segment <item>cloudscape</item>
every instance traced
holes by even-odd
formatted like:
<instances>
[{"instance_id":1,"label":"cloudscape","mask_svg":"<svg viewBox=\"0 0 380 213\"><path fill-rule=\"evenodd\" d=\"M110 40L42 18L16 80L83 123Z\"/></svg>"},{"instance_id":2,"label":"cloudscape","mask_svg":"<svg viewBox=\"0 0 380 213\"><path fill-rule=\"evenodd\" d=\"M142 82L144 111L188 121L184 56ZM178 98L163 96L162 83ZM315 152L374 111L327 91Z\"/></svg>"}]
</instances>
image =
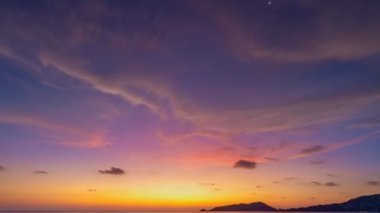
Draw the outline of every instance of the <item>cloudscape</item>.
<instances>
[{"instance_id":1,"label":"cloudscape","mask_svg":"<svg viewBox=\"0 0 380 213\"><path fill-rule=\"evenodd\" d=\"M231 203L248 203L262 201L281 208L340 202L362 195L375 194L380 192L380 57L380 1L365 0L331 1L276 0L234 1L225 0L91 1L33 1L3 0L0 4L0 210L150 210L154 209L195 210Z\"/></svg>"}]
</instances>

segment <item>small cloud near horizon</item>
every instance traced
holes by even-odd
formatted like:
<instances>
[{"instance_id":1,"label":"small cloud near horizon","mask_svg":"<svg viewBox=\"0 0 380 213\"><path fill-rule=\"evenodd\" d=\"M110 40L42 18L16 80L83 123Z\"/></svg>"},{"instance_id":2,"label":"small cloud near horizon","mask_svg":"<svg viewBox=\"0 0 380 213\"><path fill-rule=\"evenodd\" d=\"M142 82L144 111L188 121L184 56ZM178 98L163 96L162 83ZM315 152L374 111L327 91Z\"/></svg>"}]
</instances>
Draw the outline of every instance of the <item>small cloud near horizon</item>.
<instances>
[{"instance_id":1,"label":"small cloud near horizon","mask_svg":"<svg viewBox=\"0 0 380 213\"><path fill-rule=\"evenodd\" d=\"M286 177L288 178L283 178L284 181L291 181L296 180L299 178L293 177Z\"/></svg>"},{"instance_id":2,"label":"small cloud near horizon","mask_svg":"<svg viewBox=\"0 0 380 213\"><path fill-rule=\"evenodd\" d=\"M0 165L0 171L5 170L5 168L4 167Z\"/></svg>"},{"instance_id":3,"label":"small cloud near horizon","mask_svg":"<svg viewBox=\"0 0 380 213\"><path fill-rule=\"evenodd\" d=\"M98 190L94 189L88 189L88 192L96 192Z\"/></svg>"},{"instance_id":4,"label":"small cloud near horizon","mask_svg":"<svg viewBox=\"0 0 380 213\"><path fill-rule=\"evenodd\" d=\"M125 173L125 171L123 169L114 167L110 167L112 168L108 170L99 170L97 171L101 174L118 175L124 175Z\"/></svg>"},{"instance_id":5,"label":"small cloud near horizon","mask_svg":"<svg viewBox=\"0 0 380 213\"><path fill-rule=\"evenodd\" d=\"M337 177L338 175L330 173L326 173L326 176L331 177Z\"/></svg>"},{"instance_id":6,"label":"small cloud near horizon","mask_svg":"<svg viewBox=\"0 0 380 213\"><path fill-rule=\"evenodd\" d=\"M218 184L211 182L199 182L198 184L202 186L215 186Z\"/></svg>"},{"instance_id":7,"label":"small cloud near horizon","mask_svg":"<svg viewBox=\"0 0 380 213\"><path fill-rule=\"evenodd\" d=\"M309 185L319 186L332 187L339 186L341 185L337 183L332 181L324 183L322 183L318 181L313 181L306 183Z\"/></svg>"},{"instance_id":8,"label":"small cloud near horizon","mask_svg":"<svg viewBox=\"0 0 380 213\"><path fill-rule=\"evenodd\" d=\"M324 186L331 187L339 186L339 184L335 182L326 182L324 185Z\"/></svg>"},{"instance_id":9,"label":"small cloud near horizon","mask_svg":"<svg viewBox=\"0 0 380 213\"><path fill-rule=\"evenodd\" d=\"M252 161L244 160L240 160L236 162L235 163L233 166L235 168L251 169L254 169L256 167L256 163Z\"/></svg>"},{"instance_id":10,"label":"small cloud near horizon","mask_svg":"<svg viewBox=\"0 0 380 213\"><path fill-rule=\"evenodd\" d=\"M367 181L366 184L372 186L376 186L380 184L380 182L378 181Z\"/></svg>"},{"instance_id":11,"label":"small cloud near horizon","mask_svg":"<svg viewBox=\"0 0 380 213\"><path fill-rule=\"evenodd\" d=\"M310 183L316 186L318 186L323 185L319 182L317 181L314 181L310 182Z\"/></svg>"},{"instance_id":12,"label":"small cloud near horizon","mask_svg":"<svg viewBox=\"0 0 380 213\"><path fill-rule=\"evenodd\" d=\"M36 174L48 174L48 172L43 170L35 170L31 173Z\"/></svg>"}]
</instances>

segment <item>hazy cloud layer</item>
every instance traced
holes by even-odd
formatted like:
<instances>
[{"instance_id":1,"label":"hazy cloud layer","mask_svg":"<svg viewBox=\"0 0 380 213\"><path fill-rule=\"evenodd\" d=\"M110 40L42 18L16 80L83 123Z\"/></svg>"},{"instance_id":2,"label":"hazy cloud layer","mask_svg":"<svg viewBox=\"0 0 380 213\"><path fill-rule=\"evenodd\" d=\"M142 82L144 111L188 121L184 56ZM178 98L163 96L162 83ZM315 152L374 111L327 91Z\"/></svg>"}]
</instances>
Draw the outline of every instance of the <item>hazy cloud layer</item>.
<instances>
[{"instance_id":1,"label":"hazy cloud layer","mask_svg":"<svg viewBox=\"0 0 380 213\"><path fill-rule=\"evenodd\" d=\"M380 119L378 118L367 118L363 119L360 119L353 122L347 127L350 128L354 128L352 129L358 128L362 129L375 128L379 126L380 126ZM379 115L378 115L374 117L379 117Z\"/></svg>"},{"instance_id":2,"label":"hazy cloud layer","mask_svg":"<svg viewBox=\"0 0 380 213\"><path fill-rule=\"evenodd\" d=\"M329 3L321 1L293 1L293 5L289 6L289 1L278 1L269 6L264 4L252 6L246 1L239 9L230 4L217 4L214 2L201 3L204 13L210 16L219 26L226 39L227 47L236 57L240 57L247 60L258 59L266 59L284 61L308 61L333 59L338 60L349 60L369 56L380 52L380 43L378 39L380 32L376 26L380 18L375 9L379 6L377 2L365 1L346 1L342 2L338 1ZM295 17L302 17L309 22L288 18L284 13L277 12L287 9L293 11ZM366 8L373 7L368 9L366 14L361 13L359 9L351 9L354 8ZM259 15L263 13L268 13L270 18L264 19ZM368 19L362 20L361 17L371 14L372 19ZM251 11L253 15L240 14L247 11ZM358 26L362 31L354 30ZM296 34L299 39L293 39Z\"/></svg>"}]
</instances>

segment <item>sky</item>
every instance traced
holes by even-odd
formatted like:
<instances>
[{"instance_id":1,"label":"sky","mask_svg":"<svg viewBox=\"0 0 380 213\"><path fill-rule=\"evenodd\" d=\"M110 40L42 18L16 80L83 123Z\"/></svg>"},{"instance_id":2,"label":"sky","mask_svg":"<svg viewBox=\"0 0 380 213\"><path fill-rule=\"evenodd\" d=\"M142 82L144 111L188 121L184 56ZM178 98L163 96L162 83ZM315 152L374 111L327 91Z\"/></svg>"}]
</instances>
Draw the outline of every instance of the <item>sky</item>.
<instances>
[{"instance_id":1,"label":"sky","mask_svg":"<svg viewBox=\"0 0 380 213\"><path fill-rule=\"evenodd\" d=\"M0 210L194 210L228 204L261 201L277 208L284 208L345 201L356 196L379 193L380 189L380 27L380 1L365 0L345 1L335 0L327 1L265 0L245 1L204 0L200 1L171 0L149 1L34 1L2 0L0 4Z\"/></svg>"}]
</instances>

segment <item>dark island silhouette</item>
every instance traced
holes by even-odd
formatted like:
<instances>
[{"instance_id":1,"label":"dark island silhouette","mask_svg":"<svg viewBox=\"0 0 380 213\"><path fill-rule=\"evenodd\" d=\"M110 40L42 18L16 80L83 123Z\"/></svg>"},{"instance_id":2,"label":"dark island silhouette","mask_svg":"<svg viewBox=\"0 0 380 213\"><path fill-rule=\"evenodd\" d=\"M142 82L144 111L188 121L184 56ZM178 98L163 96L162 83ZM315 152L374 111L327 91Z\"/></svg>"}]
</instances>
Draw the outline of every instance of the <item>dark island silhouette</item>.
<instances>
[{"instance_id":1,"label":"dark island silhouette","mask_svg":"<svg viewBox=\"0 0 380 213\"><path fill-rule=\"evenodd\" d=\"M380 194L374 194L376 195L361 196L347 201L342 203L335 203L322 205L318 205L306 207L285 209L277 209L270 206L262 202L255 202L247 204L236 204L224 206L216 207L209 210L203 209L200 211L277 211L300 212L364 212L362 211L369 212L380 212Z\"/></svg>"},{"instance_id":2,"label":"dark island silhouette","mask_svg":"<svg viewBox=\"0 0 380 213\"><path fill-rule=\"evenodd\" d=\"M276 211L278 210L262 202L253 202L255 203L245 204L236 204L218 207L208 210L209 211Z\"/></svg>"}]
</instances>

